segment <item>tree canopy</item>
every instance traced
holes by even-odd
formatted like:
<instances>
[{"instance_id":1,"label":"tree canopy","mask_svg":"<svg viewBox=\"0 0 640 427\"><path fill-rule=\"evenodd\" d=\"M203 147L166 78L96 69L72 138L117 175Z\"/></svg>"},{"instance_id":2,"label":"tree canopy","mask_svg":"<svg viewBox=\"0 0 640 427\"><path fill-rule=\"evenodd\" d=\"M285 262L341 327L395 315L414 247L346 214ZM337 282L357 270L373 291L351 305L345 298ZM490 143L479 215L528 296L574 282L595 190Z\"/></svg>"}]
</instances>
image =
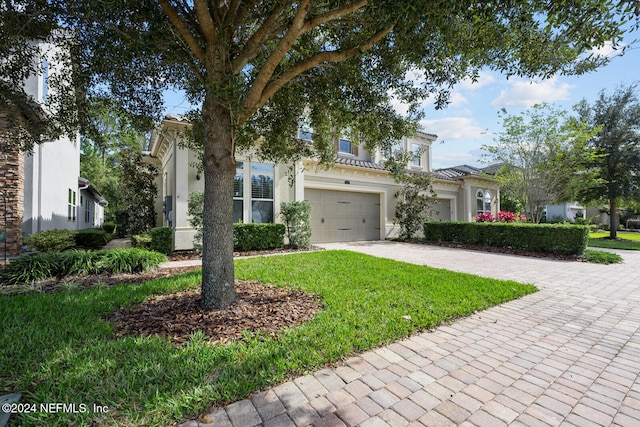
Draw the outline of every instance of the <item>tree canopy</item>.
<instances>
[{"instance_id":1,"label":"tree canopy","mask_svg":"<svg viewBox=\"0 0 640 427\"><path fill-rule=\"evenodd\" d=\"M139 234L155 226L156 216L154 209L154 200L157 196L157 188L155 179L158 174L156 166L142 160L142 151L146 144L147 136L134 128L128 115L118 104L110 100L93 102L89 112L87 131L81 141L80 173L97 187L110 203L105 209L105 220L116 223L120 231L129 234Z\"/></svg>"},{"instance_id":2,"label":"tree canopy","mask_svg":"<svg viewBox=\"0 0 640 427\"><path fill-rule=\"evenodd\" d=\"M482 146L487 151L489 160L502 166L496 174L503 192L522 206L529 220L539 223L547 205L571 200L577 197L578 186L586 185L594 179L591 172L584 168L584 164L591 156L590 152L585 150L585 143L594 133L594 129L570 117L567 111L561 110L549 104L538 104L518 115L509 115L502 109L503 129L495 139L495 144Z\"/></svg>"},{"instance_id":3,"label":"tree canopy","mask_svg":"<svg viewBox=\"0 0 640 427\"><path fill-rule=\"evenodd\" d=\"M75 82L82 99L115 97L140 125L148 125L147 116L158 118L162 111L161 90L169 88L184 89L192 102L201 105L203 160L205 196L202 305L207 308L223 307L233 301L232 193L236 151L254 148L262 159L293 162L304 156L315 156L322 162L334 161L333 137L346 130L352 134L352 140L368 147L387 145L416 128L417 101L434 92L439 106L446 104L449 87L466 76L476 77L480 67L489 67L507 74L547 77L560 73L584 73L605 62L604 58L586 54L594 47L621 40L623 26L638 15L636 2L598 0L489 2L406 0L259 1L255 0L168 0L112 1L26 0L3 2L43 6L54 18L46 18L74 36L66 41L71 54ZM297 129L305 119L313 130L313 145L295 139ZM408 117L401 117L392 106L394 99L410 105ZM407 81L408 72L419 77L420 82Z\"/></svg>"},{"instance_id":4,"label":"tree canopy","mask_svg":"<svg viewBox=\"0 0 640 427\"><path fill-rule=\"evenodd\" d=\"M598 174L599 180L584 189L580 195L583 200L600 202L605 200L609 203L610 225L610 238L616 239L619 224L618 205L621 199L636 200L640 197L640 104L637 94L637 84L621 86L611 95L602 90L595 102L591 104L584 100L576 106L576 110L583 121L600 128L596 135L589 140L588 146L596 155L586 166Z\"/></svg>"}]
</instances>

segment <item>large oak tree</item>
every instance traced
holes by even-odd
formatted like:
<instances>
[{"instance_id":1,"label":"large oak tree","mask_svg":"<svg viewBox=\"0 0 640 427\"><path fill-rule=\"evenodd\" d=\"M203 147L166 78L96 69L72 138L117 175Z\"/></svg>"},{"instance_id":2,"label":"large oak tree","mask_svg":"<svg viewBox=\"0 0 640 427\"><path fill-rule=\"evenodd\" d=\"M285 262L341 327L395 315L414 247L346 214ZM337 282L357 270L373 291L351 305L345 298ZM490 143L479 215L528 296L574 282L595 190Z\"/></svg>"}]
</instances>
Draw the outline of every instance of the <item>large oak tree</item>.
<instances>
[{"instance_id":1,"label":"large oak tree","mask_svg":"<svg viewBox=\"0 0 640 427\"><path fill-rule=\"evenodd\" d=\"M616 239L619 222L618 204L622 199L637 200L640 196L640 102L637 95L637 84L621 86L611 95L602 90L592 105L583 99L575 108L581 119L599 129L596 135L589 140L588 147L596 154L586 166L597 173L600 179L594 182L581 192L581 198L588 201L607 201L609 205L610 225L610 239Z\"/></svg>"},{"instance_id":2,"label":"large oak tree","mask_svg":"<svg viewBox=\"0 0 640 427\"><path fill-rule=\"evenodd\" d=\"M414 106L429 93L438 93L437 104L445 104L449 87L466 76L477 76L478 69L485 66L512 75L548 77L560 73L582 73L599 65L605 60L584 54L590 49L621 38L621 27L636 14L635 2L595 0L486 2L415 0L141 0L81 1L50 0L47 7L56 13L55 23L69 30L74 62L74 77L83 99L94 97L114 97L137 119L162 112L161 91L168 88L184 89L192 101L200 103L205 194L202 285L202 305L206 308L222 308L234 300L232 217L232 193L236 151L253 147L267 160L294 162L304 156L316 156L321 162L333 161L332 137L345 130L369 148L388 144L415 128L418 111L413 107L408 117L400 117L391 106L397 100ZM306 120L315 133L312 146L295 139L297 127ZM407 75L419 76L420 85L406 79Z\"/></svg>"}]
</instances>

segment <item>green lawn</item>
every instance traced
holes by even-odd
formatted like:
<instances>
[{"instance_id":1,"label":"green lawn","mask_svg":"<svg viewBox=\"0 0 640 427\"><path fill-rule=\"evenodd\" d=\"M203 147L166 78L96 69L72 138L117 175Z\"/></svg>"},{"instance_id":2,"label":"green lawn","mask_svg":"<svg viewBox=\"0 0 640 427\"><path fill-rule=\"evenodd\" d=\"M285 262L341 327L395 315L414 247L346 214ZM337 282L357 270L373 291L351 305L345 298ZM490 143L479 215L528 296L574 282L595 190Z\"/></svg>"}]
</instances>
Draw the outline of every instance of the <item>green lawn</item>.
<instances>
[{"instance_id":1,"label":"green lawn","mask_svg":"<svg viewBox=\"0 0 640 427\"><path fill-rule=\"evenodd\" d=\"M152 295L170 293L199 285L199 271L138 285L120 286L81 291L70 289L56 293L0 296L1 329L0 338L0 394L21 392L25 403L71 403L88 405L90 412L81 414L35 412L17 417L17 425L46 426L88 425L93 421L109 425L162 425L193 417L215 404L238 400L255 391L283 380L290 376L304 374L349 355L369 349L535 291L535 286L479 277L393 261L345 251L323 251L290 255L236 260L236 277L243 279L252 279L279 286L289 286L322 296L325 309L307 324L284 331L278 338L247 333L247 341L221 345L208 345L198 332L184 348L176 348L166 339L155 337L116 337L107 319L117 308L139 303ZM107 415L92 414L93 404L108 406Z\"/></svg>"},{"instance_id":2,"label":"green lawn","mask_svg":"<svg viewBox=\"0 0 640 427\"><path fill-rule=\"evenodd\" d=\"M593 247L628 250L640 250L640 233L630 233L618 232L617 235L620 240L608 240L609 232L591 232L589 235L589 241L588 246Z\"/></svg>"}]
</instances>

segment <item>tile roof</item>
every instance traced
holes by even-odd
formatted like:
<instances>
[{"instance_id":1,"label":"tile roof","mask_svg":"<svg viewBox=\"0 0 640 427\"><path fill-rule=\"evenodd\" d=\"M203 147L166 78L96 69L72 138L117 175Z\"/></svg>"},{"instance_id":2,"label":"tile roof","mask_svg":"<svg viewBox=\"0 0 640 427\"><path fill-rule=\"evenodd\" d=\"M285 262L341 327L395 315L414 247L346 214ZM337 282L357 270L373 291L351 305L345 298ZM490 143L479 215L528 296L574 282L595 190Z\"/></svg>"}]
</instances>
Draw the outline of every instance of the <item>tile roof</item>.
<instances>
[{"instance_id":1,"label":"tile roof","mask_svg":"<svg viewBox=\"0 0 640 427\"><path fill-rule=\"evenodd\" d=\"M365 161L347 157L337 156L335 163L337 164L344 165L361 167L370 169L381 170L385 170L384 165L377 163L369 161Z\"/></svg>"},{"instance_id":2,"label":"tile roof","mask_svg":"<svg viewBox=\"0 0 640 427\"><path fill-rule=\"evenodd\" d=\"M491 166L486 168L480 169L472 166L466 165L461 165L452 167L439 169L434 171L434 176L439 179L455 181L462 177L467 176L474 176L493 175L494 173Z\"/></svg>"}]
</instances>

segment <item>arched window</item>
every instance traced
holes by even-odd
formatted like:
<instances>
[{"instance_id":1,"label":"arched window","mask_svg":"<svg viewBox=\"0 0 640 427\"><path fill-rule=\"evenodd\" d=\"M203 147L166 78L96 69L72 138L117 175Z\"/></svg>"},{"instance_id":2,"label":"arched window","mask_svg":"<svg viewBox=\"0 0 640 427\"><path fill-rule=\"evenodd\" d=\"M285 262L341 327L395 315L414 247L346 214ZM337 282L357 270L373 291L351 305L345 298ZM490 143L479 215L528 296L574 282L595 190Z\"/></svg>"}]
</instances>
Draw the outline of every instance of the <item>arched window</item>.
<instances>
[{"instance_id":1,"label":"arched window","mask_svg":"<svg viewBox=\"0 0 640 427\"><path fill-rule=\"evenodd\" d=\"M491 205L492 199L491 194L488 190L483 192L481 189L476 192L476 214L482 214L487 212L491 212Z\"/></svg>"},{"instance_id":2,"label":"arched window","mask_svg":"<svg viewBox=\"0 0 640 427\"><path fill-rule=\"evenodd\" d=\"M484 204L483 200L484 196L482 191L478 190L476 194L476 214L480 214L484 213Z\"/></svg>"},{"instance_id":3,"label":"arched window","mask_svg":"<svg viewBox=\"0 0 640 427\"><path fill-rule=\"evenodd\" d=\"M485 212L491 212L491 203L492 199L491 194L489 191L485 191L484 196L484 208Z\"/></svg>"}]
</instances>

